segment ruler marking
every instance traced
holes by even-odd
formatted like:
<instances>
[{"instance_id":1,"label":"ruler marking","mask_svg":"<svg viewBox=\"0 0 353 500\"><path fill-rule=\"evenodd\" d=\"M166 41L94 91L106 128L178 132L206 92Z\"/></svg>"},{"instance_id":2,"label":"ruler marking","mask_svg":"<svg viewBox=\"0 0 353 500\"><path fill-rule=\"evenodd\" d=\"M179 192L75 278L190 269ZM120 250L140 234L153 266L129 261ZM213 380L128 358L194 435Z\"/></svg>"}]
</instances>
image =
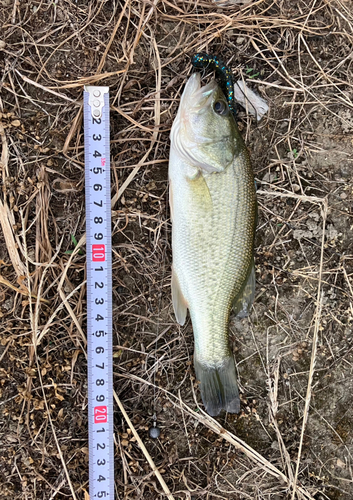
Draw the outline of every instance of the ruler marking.
<instances>
[{"instance_id":1,"label":"ruler marking","mask_svg":"<svg viewBox=\"0 0 353 500\"><path fill-rule=\"evenodd\" d=\"M88 397L89 453L90 498L105 498L114 499L114 451L113 428L112 343L112 283L111 260L110 152L109 135L109 96L107 87L86 87L84 94L85 165L86 210L87 286L88 385L89 391ZM92 114L98 112L94 107L99 100L92 101L92 95L96 92L105 99L100 104L101 118L94 118Z\"/></svg>"}]
</instances>

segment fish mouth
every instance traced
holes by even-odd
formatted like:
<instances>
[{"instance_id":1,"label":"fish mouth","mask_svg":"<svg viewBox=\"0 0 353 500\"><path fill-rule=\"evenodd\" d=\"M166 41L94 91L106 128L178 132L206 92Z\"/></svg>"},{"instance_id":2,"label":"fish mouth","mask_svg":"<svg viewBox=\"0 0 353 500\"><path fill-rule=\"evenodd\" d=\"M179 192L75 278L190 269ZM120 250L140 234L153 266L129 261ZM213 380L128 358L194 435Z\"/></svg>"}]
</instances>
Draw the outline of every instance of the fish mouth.
<instances>
[{"instance_id":1,"label":"fish mouth","mask_svg":"<svg viewBox=\"0 0 353 500\"><path fill-rule=\"evenodd\" d=\"M207 84L203 86L201 86L201 82L199 88L194 94L193 97L195 103L197 103L197 107L205 106L208 104L212 97L212 95L219 85L217 83L214 79Z\"/></svg>"},{"instance_id":2,"label":"fish mouth","mask_svg":"<svg viewBox=\"0 0 353 500\"><path fill-rule=\"evenodd\" d=\"M213 92L218 88L218 84L215 80L211 80L207 85L201 86L201 73L194 73L188 80L184 90L183 97L185 99L184 103L181 103L181 107L185 105L185 108L190 110L190 108L197 112L202 111L200 110L205 109L212 99Z\"/></svg>"}]
</instances>

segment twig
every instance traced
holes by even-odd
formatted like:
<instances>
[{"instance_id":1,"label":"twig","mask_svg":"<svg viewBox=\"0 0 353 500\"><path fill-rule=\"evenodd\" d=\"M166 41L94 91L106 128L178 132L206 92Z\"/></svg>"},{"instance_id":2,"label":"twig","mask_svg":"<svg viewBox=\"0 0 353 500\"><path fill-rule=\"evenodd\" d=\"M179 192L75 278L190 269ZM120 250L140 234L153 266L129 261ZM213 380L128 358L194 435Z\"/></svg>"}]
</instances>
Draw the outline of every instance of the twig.
<instances>
[{"instance_id":1,"label":"twig","mask_svg":"<svg viewBox=\"0 0 353 500\"><path fill-rule=\"evenodd\" d=\"M115 71L109 72L78 78L77 81L71 81L62 85L54 87L46 87L51 90L57 89L58 90L75 88L79 87L83 87L85 85L91 85L99 81L101 81L107 78L110 78L126 72L126 69L123 69Z\"/></svg>"},{"instance_id":2,"label":"twig","mask_svg":"<svg viewBox=\"0 0 353 500\"><path fill-rule=\"evenodd\" d=\"M106 58L114 39L121 22L122 19L125 13L125 11L130 1L126 1L123 7L117 22L111 35L109 41L106 45L106 47L99 64L97 69L96 74L99 75L105 63Z\"/></svg>"},{"instance_id":3,"label":"twig","mask_svg":"<svg viewBox=\"0 0 353 500\"><path fill-rule=\"evenodd\" d=\"M69 102L78 107L80 107L81 103L72 99L65 95L57 92L34 81L23 75L16 69L15 70L16 72L25 82L53 95L60 98L60 99L65 100Z\"/></svg>"},{"instance_id":4,"label":"twig","mask_svg":"<svg viewBox=\"0 0 353 500\"><path fill-rule=\"evenodd\" d=\"M73 121L69 132L66 138L63 148L63 154L67 154L68 149L71 141L82 120L83 104L84 103L82 103Z\"/></svg>"},{"instance_id":5,"label":"twig","mask_svg":"<svg viewBox=\"0 0 353 500\"><path fill-rule=\"evenodd\" d=\"M19 288L15 286L8 280L2 276L0 274L0 283L5 285L10 288L17 293L19 293L23 295L28 296L30 295L32 298L37 299L38 297L34 294L29 292L27 288L22 284L20 288ZM47 300L42 298L38 298L41 302L46 304L50 304L50 301Z\"/></svg>"},{"instance_id":6,"label":"twig","mask_svg":"<svg viewBox=\"0 0 353 500\"><path fill-rule=\"evenodd\" d=\"M121 187L117 193L113 196L112 201L112 206L113 208L126 189L135 177L141 167L152 150L158 137L158 128L160 124L160 101L161 79L161 66L158 49L155 39L153 37L153 44L157 58L158 68L156 68L156 90L155 94L156 96L154 108L155 110L155 128L153 132L152 139L150 146L148 150L137 165L130 174Z\"/></svg>"},{"instance_id":7,"label":"twig","mask_svg":"<svg viewBox=\"0 0 353 500\"><path fill-rule=\"evenodd\" d=\"M118 396L114 390L114 398L117 404L134 436L140 447L152 470L155 474L162 488L169 500L175 500L158 469L155 465L151 457L143 443L131 421L126 412Z\"/></svg>"},{"instance_id":8,"label":"twig","mask_svg":"<svg viewBox=\"0 0 353 500\"><path fill-rule=\"evenodd\" d=\"M317 303L315 315L315 323L312 344L312 349L310 366L305 403L302 426L295 473L294 477L292 494L291 499L294 500L296 491L298 488L297 484L300 464L303 443L304 435L308 418L311 398L312 390L312 385L316 361L318 337L319 332L322 307L321 282L323 269L323 262L325 238L325 231L328 206L327 198L325 199L322 208L322 220L323 218L322 227L323 227L322 231L321 252L320 259L319 278L317 292Z\"/></svg>"},{"instance_id":9,"label":"twig","mask_svg":"<svg viewBox=\"0 0 353 500\"><path fill-rule=\"evenodd\" d=\"M74 488L71 481L70 477L62 451L58 440L53 422L50 414L51 410L49 407L44 388L42 380L41 369L40 365L38 360L37 353L36 354L36 360L37 370L40 381L43 397L46 409L47 414L50 424L53 435L60 459L62 464L67 481L73 498L73 500L77 500Z\"/></svg>"},{"instance_id":10,"label":"twig","mask_svg":"<svg viewBox=\"0 0 353 500\"><path fill-rule=\"evenodd\" d=\"M18 277L24 276L26 273L26 269L19 255L16 244L13 230L13 226L15 223L13 215L10 210L4 196L3 202L0 199L0 222L5 240L6 247L11 261L15 271ZM3 170L3 182L8 174L8 162L9 154L5 131L1 122L0 125L0 132L2 148L1 155L1 162L0 166Z\"/></svg>"}]
</instances>

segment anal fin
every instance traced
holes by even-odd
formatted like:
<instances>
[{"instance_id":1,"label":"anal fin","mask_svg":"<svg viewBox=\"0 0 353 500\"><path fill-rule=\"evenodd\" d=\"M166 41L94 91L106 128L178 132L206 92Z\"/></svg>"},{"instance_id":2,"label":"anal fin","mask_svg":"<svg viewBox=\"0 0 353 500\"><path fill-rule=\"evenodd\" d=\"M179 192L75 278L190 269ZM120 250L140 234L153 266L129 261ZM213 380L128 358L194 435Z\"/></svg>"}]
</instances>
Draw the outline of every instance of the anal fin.
<instances>
[{"instance_id":1,"label":"anal fin","mask_svg":"<svg viewBox=\"0 0 353 500\"><path fill-rule=\"evenodd\" d=\"M237 317L242 318L246 317L250 312L251 307L254 300L255 292L255 284L256 282L255 277L255 273L254 258L250 265L247 281L239 294L235 298L233 302L232 308L234 313Z\"/></svg>"},{"instance_id":2,"label":"anal fin","mask_svg":"<svg viewBox=\"0 0 353 500\"><path fill-rule=\"evenodd\" d=\"M178 323L183 326L185 322L187 313L187 303L181 291L179 281L174 268L172 270L171 286L172 290L172 301L175 315Z\"/></svg>"}]
</instances>

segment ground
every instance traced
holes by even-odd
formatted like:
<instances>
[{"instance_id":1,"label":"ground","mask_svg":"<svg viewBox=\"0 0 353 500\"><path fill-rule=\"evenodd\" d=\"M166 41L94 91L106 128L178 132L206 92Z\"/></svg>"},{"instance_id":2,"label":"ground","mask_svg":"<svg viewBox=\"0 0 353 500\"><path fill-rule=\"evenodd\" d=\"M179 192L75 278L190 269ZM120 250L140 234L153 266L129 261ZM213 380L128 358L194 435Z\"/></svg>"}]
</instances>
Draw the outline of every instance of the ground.
<instances>
[{"instance_id":1,"label":"ground","mask_svg":"<svg viewBox=\"0 0 353 500\"><path fill-rule=\"evenodd\" d=\"M114 386L118 399L131 421L131 428L117 405L115 413L115 469L116 499L147 499L169 498L180 499L350 499L353 494L352 452L353 333L352 249L353 76L352 71L353 9L350 0L278 1L263 0L235 5L175 0L132 1L0 1L0 58L1 72L0 95L1 177L0 218L0 492L3 499L88 499L88 474L85 264L84 152L82 118L83 84L110 85L113 222ZM193 340L191 323L178 327L171 306L171 228L167 194L169 135L183 86L191 70L190 57L201 49L222 57L234 73L268 102L270 111L258 122L240 107L237 122L250 151L258 189L259 218L256 239L256 298L250 318L230 320L230 340L237 365L242 405L240 415L221 415L213 420L204 413L193 368ZM164 490L130 428L137 431L165 483ZM154 412L162 432L159 440L151 440L148 434Z\"/></svg>"}]
</instances>

